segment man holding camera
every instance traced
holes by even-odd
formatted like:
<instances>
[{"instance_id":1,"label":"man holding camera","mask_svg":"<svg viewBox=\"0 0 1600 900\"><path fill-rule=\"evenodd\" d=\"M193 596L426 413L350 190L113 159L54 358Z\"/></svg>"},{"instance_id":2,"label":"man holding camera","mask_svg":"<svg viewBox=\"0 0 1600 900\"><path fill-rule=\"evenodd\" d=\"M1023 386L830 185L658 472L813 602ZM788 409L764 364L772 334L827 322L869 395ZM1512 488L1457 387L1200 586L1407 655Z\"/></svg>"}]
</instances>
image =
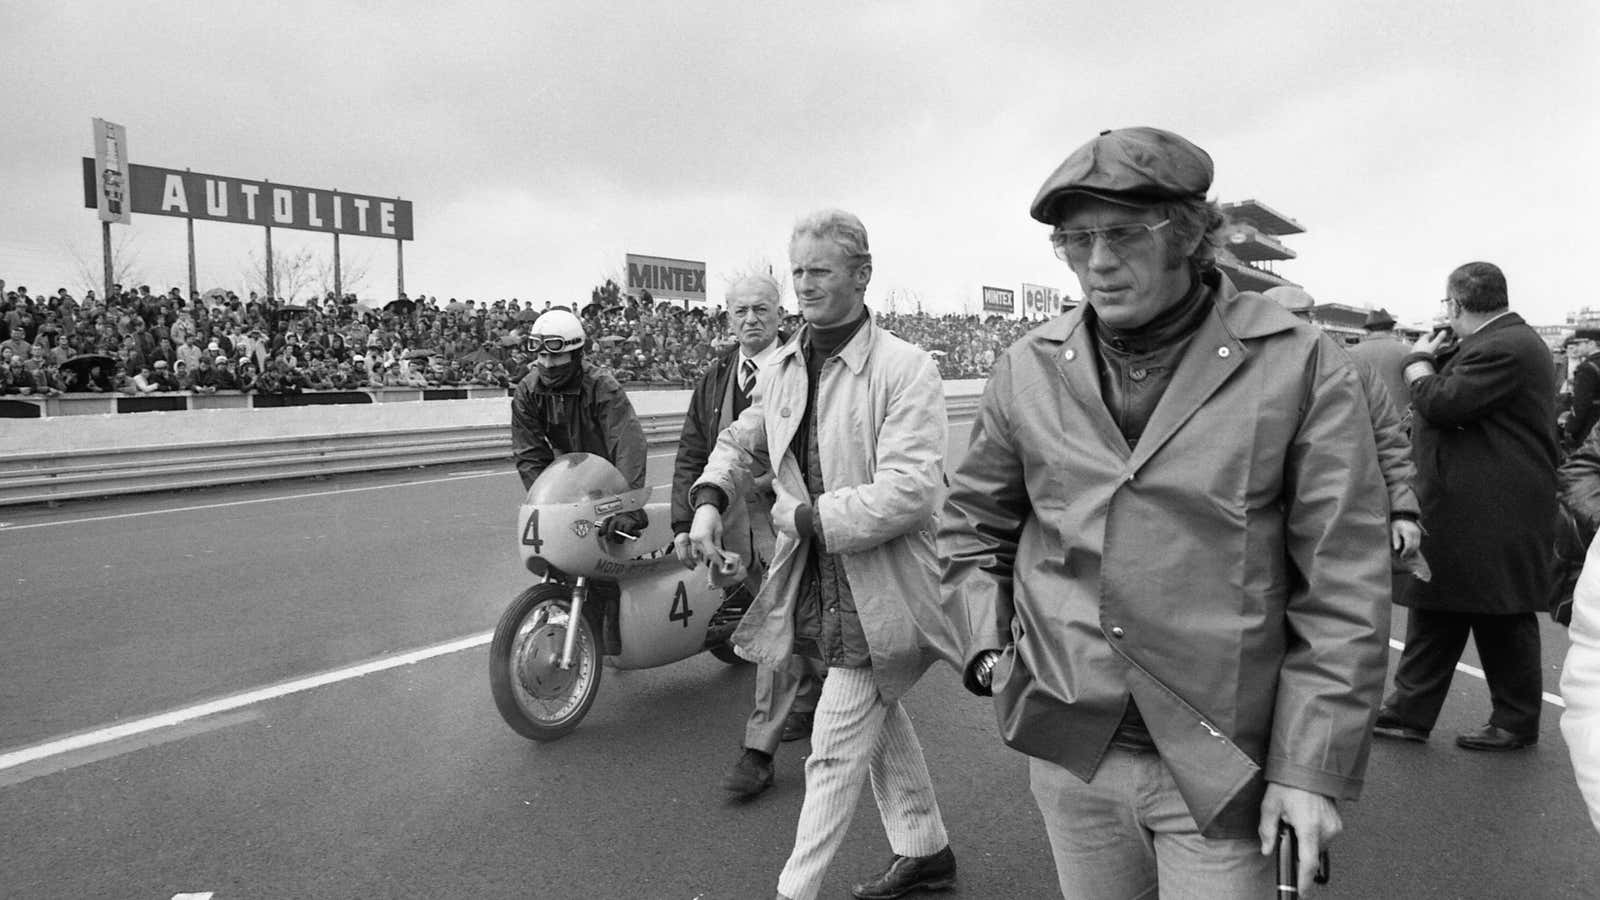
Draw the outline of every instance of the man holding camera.
<instances>
[{"instance_id":1,"label":"man holding camera","mask_svg":"<svg viewBox=\"0 0 1600 900\"><path fill-rule=\"evenodd\" d=\"M1537 614L1548 607L1556 509L1558 450L1553 424L1556 382L1549 349L1535 331L1509 309L1506 279L1499 268L1483 261L1462 265L1449 275L1444 311L1449 327L1418 339L1404 367L1415 413L1413 443L1426 556L1433 574L1430 582L1412 580L1395 601L1409 608L1405 647L1374 732L1381 736L1425 743L1446 698L1454 669L1470 634L1476 642L1493 710L1485 726L1458 736L1455 744L1468 750L1511 751L1537 744L1542 700L1540 637Z\"/></svg>"}]
</instances>

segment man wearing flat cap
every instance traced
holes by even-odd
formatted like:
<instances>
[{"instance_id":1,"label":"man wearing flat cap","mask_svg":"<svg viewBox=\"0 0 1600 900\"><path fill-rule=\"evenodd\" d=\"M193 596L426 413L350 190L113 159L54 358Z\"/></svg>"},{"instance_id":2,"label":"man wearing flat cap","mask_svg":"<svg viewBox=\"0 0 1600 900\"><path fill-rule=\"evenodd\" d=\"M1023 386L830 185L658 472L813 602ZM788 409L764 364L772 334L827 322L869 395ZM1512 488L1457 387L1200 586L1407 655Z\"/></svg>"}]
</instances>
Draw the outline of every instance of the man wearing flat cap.
<instances>
[{"instance_id":1,"label":"man wearing flat cap","mask_svg":"<svg viewBox=\"0 0 1600 900\"><path fill-rule=\"evenodd\" d=\"M943 612L963 638L966 687L993 698L1002 739L1030 758L1030 783L1049 835L1063 895L1070 899L1269 896L1275 881L1271 853L1280 819L1298 830L1300 883L1309 886L1318 854L1342 828L1336 803L1359 794L1385 669L1388 625L1388 503L1362 383L1348 354L1315 328L1259 294L1238 291L1214 265L1213 246L1223 216L1206 196L1214 172L1208 154L1175 133L1143 127L1104 132L1078 149L1045 181L1030 210L1081 284L1085 304L1025 335L996 362L942 518Z\"/></svg>"}]
</instances>

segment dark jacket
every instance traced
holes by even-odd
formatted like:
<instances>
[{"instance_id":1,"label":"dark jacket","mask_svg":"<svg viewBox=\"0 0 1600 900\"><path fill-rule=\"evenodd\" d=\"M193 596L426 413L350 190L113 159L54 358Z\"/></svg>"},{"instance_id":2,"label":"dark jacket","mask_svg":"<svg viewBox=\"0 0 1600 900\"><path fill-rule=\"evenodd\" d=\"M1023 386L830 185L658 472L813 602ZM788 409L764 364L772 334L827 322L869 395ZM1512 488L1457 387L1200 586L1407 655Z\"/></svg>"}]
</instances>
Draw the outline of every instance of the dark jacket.
<instances>
[{"instance_id":1,"label":"dark jacket","mask_svg":"<svg viewBox=\"0 0 1600 900\"><path fill-rule=\"evenodd\" d=\"M1506 614L1544 611L1547 607L1557 488L1556 467L1559 459L1554 410L1557 385L1546 344L1519 316L1513 313L1496 319L1438 356L1439 371L1412 382L1414 456L1425 537L1422 549L1434 576L1430 582L1411 581L1396 602L1413 608L1481 614Z\"/></svg>"},{"instance_id":2,"label":"dark jacket","mask_svg":"<svg viewBox=\"0 0 1600 900\"><path fill-rule=\"evenodd\" d=\"M584 360L580 378L568 389L551 391L539 385L539 370L536 366L517 384L512 401L512 421L513 457L526 490L557 455L578 451L596 454L614 464L634 490L645 486L647 451L643 429L626 394L613 376Z\"/></svg>"},{"instance_id":3,"label":"dark jacket","mask_svg":"<svg viewBox=\"0 0 1600 900\"><path fill-rule=\"evenodd\" d=\"M724 401L727 395L730 375L735 370L740 348L736 346L713 359L694 388L684 420L676 457L671 500L671 519L674 533L687 532L693 520L693 511L689 502L689 490L700 476L718 435Z\"/></svg>"},{"instance_id":4,"label":"dark jacket","mask_svg":"<svg viewBox=\"0 0 1600 900\"><path fill-rule=\"evenodd\" d=\"M1565 435L1569 446L1577 445L1585 441L1600 415L1600 354L1593 354L1580 361L1573 371L1571 383L1572 387L1571 416L1566 422Z\"/></svg>"}]
</instances>

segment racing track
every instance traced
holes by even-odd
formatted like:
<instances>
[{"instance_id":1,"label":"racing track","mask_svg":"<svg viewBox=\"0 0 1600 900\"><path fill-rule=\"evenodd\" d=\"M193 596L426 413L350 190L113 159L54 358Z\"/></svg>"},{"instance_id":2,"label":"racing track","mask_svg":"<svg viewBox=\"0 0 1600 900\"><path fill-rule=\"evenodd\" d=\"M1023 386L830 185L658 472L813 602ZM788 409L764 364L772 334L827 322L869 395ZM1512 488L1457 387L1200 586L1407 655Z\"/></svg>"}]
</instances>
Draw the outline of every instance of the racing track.
<instances>
[{"instance_id":1,"label":"racing track","mask_svg":"<svg viewBox=\"0 0 1600 900\"><path fill-rule=\"evenodd\" d=\"M0 509L0 557L6 560L0 641L0 898L537 898L767 898L788 850L801 796L804 743L784 745L775 789L750 804L727 801L715 784L736 753L753 674L702 656L657 670L605 674L597 706L575 734L552 745L532 745L501 724L487 693L486 633L524 581L513 542L517 481L509 466L455 467L69 504L55 509ZM1347 832L1334 849L1332 898L1589 898L1600 864L1550 704L1537 751L1483 756L1454 749L1449 735L1480 723L1488 701L1481 681L1461 674L1431 745L1376 745L1364 801L1344 808ZM1020 757L998 744L988 703L965 694L950 671L939 667L906 700L926 750L960 865L962 898L1055 897L1052 867ZM888 852L869 799L833 869L823 896L846 896L850 880L880 866ZM1545 626L1546 691L1553 691L1566 640L1557 627ZM668 481L670 457L651 457L651 484ZM965 449L965 427L952 431L952 460Z\"/></svg>"}]
</instances>

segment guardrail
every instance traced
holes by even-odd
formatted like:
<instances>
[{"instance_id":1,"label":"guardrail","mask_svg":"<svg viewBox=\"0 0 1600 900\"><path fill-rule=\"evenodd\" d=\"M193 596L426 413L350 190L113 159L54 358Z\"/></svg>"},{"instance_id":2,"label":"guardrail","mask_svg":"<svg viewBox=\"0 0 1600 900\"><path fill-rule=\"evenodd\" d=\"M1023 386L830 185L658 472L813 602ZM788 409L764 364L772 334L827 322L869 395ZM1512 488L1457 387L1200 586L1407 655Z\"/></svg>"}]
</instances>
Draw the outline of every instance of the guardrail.
<instances>
[{"instance_id":1,"label":"guardrail","mask_svg":"<svg viewBox=\"0 0 1600 900\"><path fill-rule=\"evenodd\" d=\"M509 423L462 424L328 434L151 444L136 446L13 453L0 455L0 506L38 503L322 475L504 459L509 473L511 447ZM681 433L683 414L679 413L640 413L649 447L675 446ZM949 396L948 407L952 427L970 422L976 412L978 396Z\"/></svg>"}]
</instances>

